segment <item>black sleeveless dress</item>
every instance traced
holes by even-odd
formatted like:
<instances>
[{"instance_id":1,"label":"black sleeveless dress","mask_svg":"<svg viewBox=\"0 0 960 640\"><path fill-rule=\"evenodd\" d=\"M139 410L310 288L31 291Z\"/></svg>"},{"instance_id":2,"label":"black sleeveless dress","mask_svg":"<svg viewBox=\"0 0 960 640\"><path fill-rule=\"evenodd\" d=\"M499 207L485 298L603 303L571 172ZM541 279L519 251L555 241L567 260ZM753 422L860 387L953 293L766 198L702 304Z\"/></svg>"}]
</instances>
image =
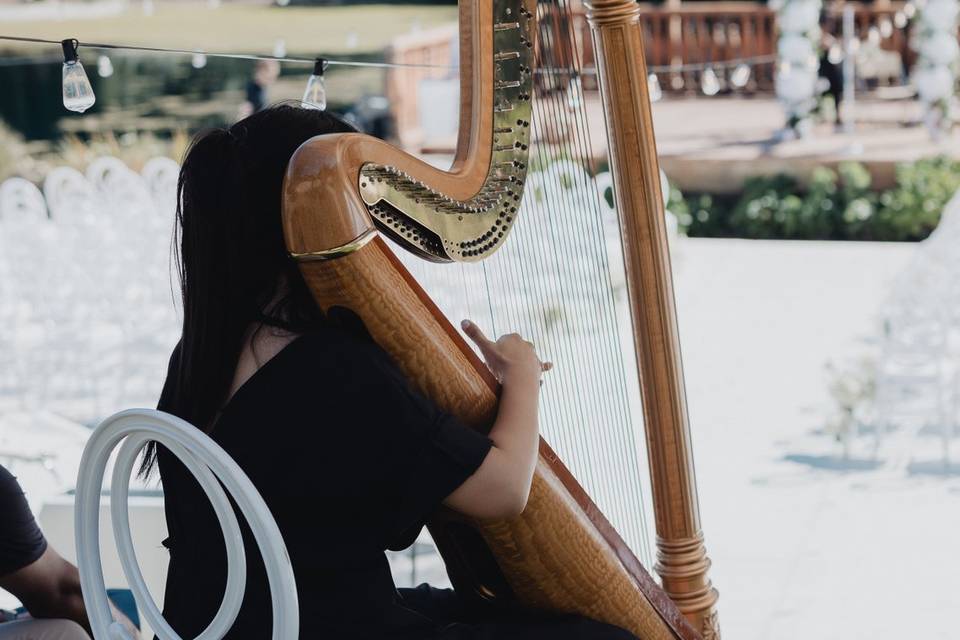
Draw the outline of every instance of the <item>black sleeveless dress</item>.
<instances>
[{"instance_id":1,"label":"black sleeveless dress","mask_svg":"<svg viewBox=\"0 0 960 640\"><path fill-rule=\"evenodd\" d=\"M276 518L292 561L299 595L301 639L440 639L633 638L624 631L575 617L479 613L462 604L454 592L422 586L411 590L395 588L384 550L408 547L439 503L478 468L492 445L487 437L467 428L412 390L393 362L374 342L343 329L331 327L297 338L261 368L231 397L211 434L249 476ZM225 548L218 521L198 483L170 452L159 448L158 463L164 489L169 538L163 543L171 552L163 614L181 637L195 637L210 623L221 603L226 579ZM249 574L242 609L227 638L231 640L268 640L272 625L269 590L263 564L250 530L243 524ZM179 356L175 350L159 408L169 411Z\"/></svg>"}]
</instances>

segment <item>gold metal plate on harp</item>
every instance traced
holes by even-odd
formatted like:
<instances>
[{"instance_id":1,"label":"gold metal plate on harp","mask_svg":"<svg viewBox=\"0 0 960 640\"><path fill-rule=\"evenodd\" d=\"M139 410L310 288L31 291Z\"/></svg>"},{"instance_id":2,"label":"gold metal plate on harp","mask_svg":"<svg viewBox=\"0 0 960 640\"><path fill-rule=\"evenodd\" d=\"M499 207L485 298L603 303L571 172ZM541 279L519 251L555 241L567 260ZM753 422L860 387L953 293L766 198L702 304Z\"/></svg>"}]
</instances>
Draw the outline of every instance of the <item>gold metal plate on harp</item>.
<instances>
[{"instance_id":1,"label":"gold metal plate on harp","mask_svg":"<svg viewBox=\"0 0 960 640\"><path fill-rule=\"evenodd\" d=\"M455 199L412 177L397 167L371 163L363 166L360 176L360 194L377 226L404 247L424 258L435 261L476 261L488 256L502 245L515 221L523 191L527 168L532 108L534 42L536 35L535 3L518 0L493 0L493 101L491 159L486 177L479 191L468 199Z\"/></svg>"}]
</instances>

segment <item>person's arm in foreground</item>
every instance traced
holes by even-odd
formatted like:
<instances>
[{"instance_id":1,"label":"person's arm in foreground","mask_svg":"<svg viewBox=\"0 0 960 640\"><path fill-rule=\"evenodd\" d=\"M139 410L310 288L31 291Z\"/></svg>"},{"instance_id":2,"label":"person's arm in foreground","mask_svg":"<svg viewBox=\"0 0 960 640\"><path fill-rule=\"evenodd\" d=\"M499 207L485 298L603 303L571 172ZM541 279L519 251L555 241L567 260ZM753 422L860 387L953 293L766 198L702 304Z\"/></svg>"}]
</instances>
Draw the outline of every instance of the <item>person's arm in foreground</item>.
<instances>
[{"instance_id":1,"label":"person's arm in foreground","mask_svg":"<svg viewBox=\"0 0 960 640\"><path fill-rule=\"evenodd\" d=\"M542 373L553 366L539 360L532 344L517 334L508 334L495 341L489 340L475 324L465 319L462 326L467 336L477 344L488 366L501 383L501 393L497 417L489 433L493 445L480 467L444 501L445 505L458 512L481 519L511 517L521 513L526 505L538 456L539 433L538 424L539 387Z\"/></svg>"},{"instance_id":2,"label":"person's arm in foreground","mask_svg":"<svg viewBox=\"0 0 960 640\"><path fill-rule=\"evenodd\" d=\"M0 577L0 588L10 592L21 601L33 618L63 618L75 621L89 632L90 628L81 592L78 569L59 555L49 544L41 557L34 562L16 571ZM111 602L111 607L114 618L126 627L136 639L140 636L131 621L114 607Z\"/></svg>"}]
</instances>

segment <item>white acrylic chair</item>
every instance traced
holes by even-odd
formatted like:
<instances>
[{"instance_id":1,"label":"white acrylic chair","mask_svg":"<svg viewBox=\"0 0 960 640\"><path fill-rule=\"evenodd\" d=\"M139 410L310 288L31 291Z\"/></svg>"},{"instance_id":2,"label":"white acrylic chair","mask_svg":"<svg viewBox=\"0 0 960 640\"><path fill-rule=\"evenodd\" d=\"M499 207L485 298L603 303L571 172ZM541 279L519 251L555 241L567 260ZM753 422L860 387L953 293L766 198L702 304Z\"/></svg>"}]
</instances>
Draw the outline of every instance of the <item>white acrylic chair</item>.
<instances>
[{"instance_id":1,"label":"white acrylic chair","mask_svg":"<svg viewBox=\"0 0 960 640\"><path fill-rule=\"evenodd\" d=\"M118 176L124 176L131 171L123 161L117 158L109 156L101 156L92 161L88 166L85 175L88 181L97 189L103 191L108 191L110 187L110 183Z\"/></svg>"},{"instance_id":2,"label":"white acrylic chair","mask_svg":"<svg viewBox=\"0 0 960 640\"><path fill-rule=\"evenodd\" d=\"M141 173L160 212L166 214L175 210L176 206L176 198L180 167L178 163L170 158L159 156L151 159L145 163Z\"/></svg>"},{"instance_id":3,"label":"white acrylic chair","mask_svg":"<svg viewBox=\"0 0 960 640\"><path fill-rule=\"evenodd\" d=\"M94 187L83 174L71 167L61 166L50 170L43 181L43 191L51 218L60 222L81 223L87 224L94 220L102 215L103 205Z\"/></svg>"},{"instance_id":4,"label":"white acrylic chair","mask_svg":"<svg viewBox=\"0 0 960 640\"><path fill-rule=\"evenodd\" d=\"M76 492L75 522L77 554L83 596L95 640L131 640L128 632L112 618L105 588L99 545L99 514L102 482L108 460L115 448L119 447L113 470L110 497L111 519L122 567L142 616L161 640L181 640L163 618L141 575L131 537L127 505L130 477L142 449L151 441L159 442L181 460L202 486L218 517L226 544L228 567L224 599L215 617L196 640L219 640L229 631L239 613L246 582L246 568L243 542L238 522L224 488L235 501L253 533L263 557L271 592L273 623L272 640L295 640L299 633L299 605L293 571L280 531L263 499L247 476L222 448L200 430L178 418L155 410L133 409L118 413L101 422L92 434L82 456Z\"/></svg>"},{"instance_id":5,"label":"white acrylic chair","mask_svg":"<svg viewBox=\"0 0 960 640\"><path fill-rule=\"evenodd\" d=\"M12 177L0 183L0 219L10 220L15 219L27 219L34 220L47 218L47 206L43 195L33 183L21 177Z\"/></svg>"}]
</instances>

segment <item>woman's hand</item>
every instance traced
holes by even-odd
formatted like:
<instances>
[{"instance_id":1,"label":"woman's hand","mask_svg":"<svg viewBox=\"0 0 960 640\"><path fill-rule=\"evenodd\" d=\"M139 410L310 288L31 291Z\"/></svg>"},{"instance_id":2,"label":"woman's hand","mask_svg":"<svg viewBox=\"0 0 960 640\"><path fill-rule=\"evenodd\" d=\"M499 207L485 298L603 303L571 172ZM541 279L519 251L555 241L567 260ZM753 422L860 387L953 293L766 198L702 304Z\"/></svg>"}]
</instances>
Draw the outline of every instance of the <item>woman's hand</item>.
<instances>
[{"instance_id":1,"label":"woman's hand","mask_svg":"<svg viewBox=\"0 0 960 640\"><path fill-rule=\"evenodd\" d=\"M502 384L496 420L491 427L488 435L493 445L477 471L443 501L447 506L466 515L482 519L513 517L522 512L527 502L538 457L538 422L539 384L542 373L553 367L550 363L542 363L535 352L533 344L514 333L503 336L496 341L490 341L474 323L464 319L462 326L465 333L479 348L488 366Z\"/></svg>"},{"instance_id":2,"label":"woman's hand","mask_svg":"<svg viewBox=\"0 0 960 640\"><path fill-rule=\"evenodd\" d=\"M465 333L478 347L487 365L491 371L502 384L516 384L531 381L539 381L542 373L551 369L553 365L549 362L541 362L535 351L533 344L515 333L507 334L494 341L487 338L478 326L469 320L463 320L461 325Z\"/></svg>"}]
</instances>

